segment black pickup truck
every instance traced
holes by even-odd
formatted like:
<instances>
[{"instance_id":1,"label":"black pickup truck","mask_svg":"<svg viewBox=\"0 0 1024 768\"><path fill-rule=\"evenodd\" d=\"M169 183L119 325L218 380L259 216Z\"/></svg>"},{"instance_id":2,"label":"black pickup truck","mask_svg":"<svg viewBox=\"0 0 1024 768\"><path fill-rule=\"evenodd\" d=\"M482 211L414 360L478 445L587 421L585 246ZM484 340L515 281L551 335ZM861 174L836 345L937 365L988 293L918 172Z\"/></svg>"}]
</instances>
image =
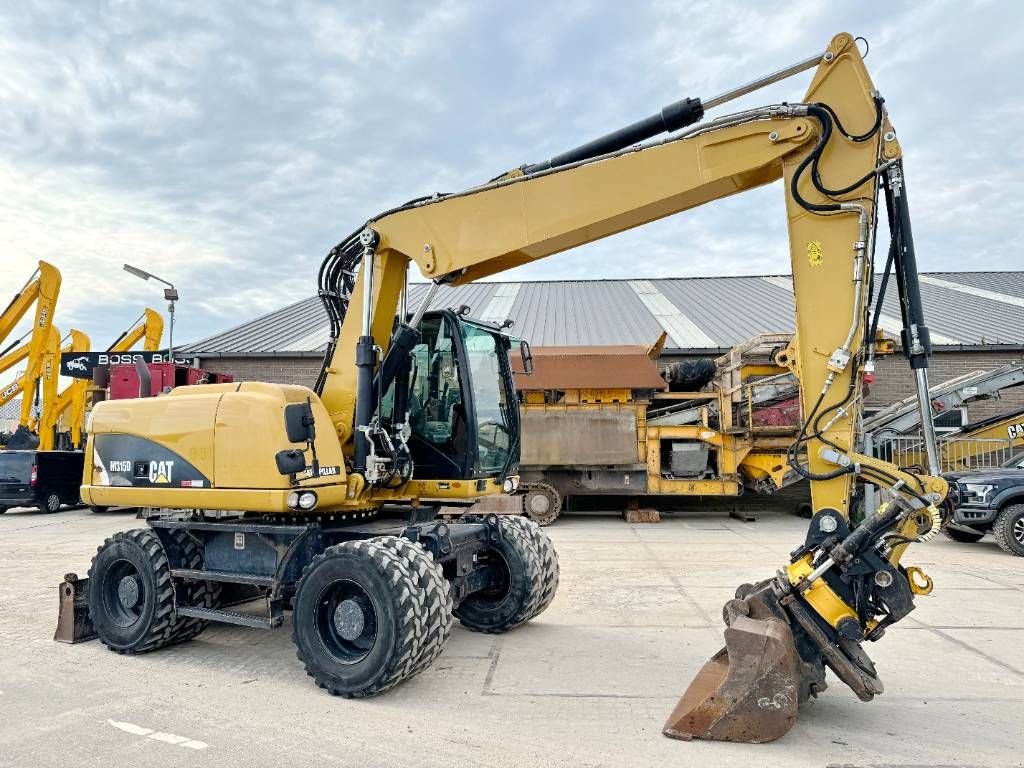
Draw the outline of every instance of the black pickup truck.
<instances>
[{"instance_id":1,"label":"black pickup truck","mask_svg":"<svg viewBox=\"0 0 1024 768\"><path fill-rule=\"evenodd\" d=\"M952 511L944 527L945 535L958 542L971 543L981 540L986 533L991 533L1001 548L1015 556L1024 556L1024 451L1014 455L997 468L943 474L950 485L949 501Z\"/></svg>"},{"instance_id":2,"label":"black pickup truck","mask_svg":"<svg viewBox=\"0 0 1024 768\"><path fill-rule=\"evenodd\" d=\"M0 450L0 514L13 507L37 507L40 511L58 512L63 504L72 505L80 503L80 488L84 464L83 452L62 451Z\"/></svg>"}]
</instances>

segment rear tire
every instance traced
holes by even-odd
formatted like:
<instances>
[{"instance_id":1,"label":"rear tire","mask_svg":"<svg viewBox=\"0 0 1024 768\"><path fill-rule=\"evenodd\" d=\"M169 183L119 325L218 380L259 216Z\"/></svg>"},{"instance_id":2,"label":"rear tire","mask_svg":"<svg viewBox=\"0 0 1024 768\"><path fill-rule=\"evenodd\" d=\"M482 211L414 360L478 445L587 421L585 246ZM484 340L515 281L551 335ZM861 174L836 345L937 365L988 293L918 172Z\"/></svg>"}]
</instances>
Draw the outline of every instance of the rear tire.
<instances>
[{"instance_id":1,"label":"rear tire","mask_svg":"<svg viewBox=\"0 0 1024 768\"><path fill-rule=\"evenodd\" d=\"M481 560L486 559L502 573L502 579L494 588L470 594L454 611L454 615L470 630L486 633L501 633L520 625L538 613L544 593L544 566L541 556L527 534L514 517L499 517L500 541L480 555Z\"/></svg>"},{"instance_id":2,"label":"rear tire","mask_svg":"<svg viewBox=\"0 0 1024 768\"><path fill-rule=\"evenodd\" d=\"M59 511L61 507L61 501L60 497L57 493L49 492L45 496L43 502L39 507L40 511L48 513L55 513Z\"/></svg>"},{"instance_id":3,"label":"rear tire","mask_svg":"<svg viewBox=\"0 0 1024 768\"><path fill-rule=\"evenodd\" d=\"M944 526L942 529L944 535L951 540L960 543L975 543L979 541L984 537L984 533L972 532L965 531Z\"/></svg>"},{"instance_id":4,"label":"rear tire","mask_svg":"<svg viewBox=\"0 0 1024 768\"><path fill-rule=\"evenodd\" d=\"M347 698L359 698L380 694L409 676L420 654L420 642L423 637L424 593L401 557L378 541L364 540L346 542L329 548L311 562L298 584L293 604L293 638L299 659L317 685L333 694Z\"/></svg>"},{"instance_id":5,"label":"rear tire","mask_svg":"<svg viewBox=\"0 0 1024 768\"><path fill-rule=\"evenodd\" d=\"M560 569L557 552L550 538L536 523L523 517L508 517L508 521L522 529L536 549L540 557L542 568L542 594L538 606L535 611L529 618L532 619L544 612L555 597L559 583Z\"/></svg>"},{"instance_id":6,"label":"rear tire","mask_svg":"<svg viewBox=\"0 0 1024 768\"><path fill-rule=\"evenodd\" d=\"M994 523L992 533L999 546L1005 551L1016 556L1024 557L1024 504L1012 504L1000 511Z\"/></svg>"},{"instance_id":7,"label":"rear tire","mask_svg":"<svg viewBox=\"0 0 1024 768\"><path fill-rule=\"evenodd\" d=\"M161 541L153 531L148 529L137 529L115 534L100 546L89 569L88 601L90 618L102 643L112 650L124 654L142 653L157 649L168 642L176 622L173 586L171 582L169 561Z\"/></svg>"}]
</instances>

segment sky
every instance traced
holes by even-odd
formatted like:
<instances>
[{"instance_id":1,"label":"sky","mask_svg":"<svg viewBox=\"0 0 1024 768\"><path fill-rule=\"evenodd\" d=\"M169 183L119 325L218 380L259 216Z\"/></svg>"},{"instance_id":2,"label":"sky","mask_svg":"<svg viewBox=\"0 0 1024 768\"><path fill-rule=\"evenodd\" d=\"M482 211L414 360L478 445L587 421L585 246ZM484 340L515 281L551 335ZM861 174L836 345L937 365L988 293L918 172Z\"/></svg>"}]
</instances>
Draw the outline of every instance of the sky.
<instances>
[{"instance_id":1,"label":"sky","mask_svg":"<svg viewBox=\"0 0 1024 768\"><path fill-rule=\"evenodd\" d=\"M3 306L43 258L64 273L56 324L84 329L102 349L149 306L164 309L160 286L127 275L120 266L130 262L175 283L180 293L175 342L197 340L315 293L317 268L328 249L373 214L418 195L464 189L526 162L538 161L652 113L683 96L708 97L823 50L834 33L846 31L870 40L867 66L884 97L904 151L921 270L998 270L1024 267L1024 145L1021 141L1024 5L1011 2L603 2L427 3L276 1L173 2L22 0L0 5L0 300ZM778 183L505 273L500 279L618 278L788 273L782 188ZM807 73L716 111L800 99L812 74Z\"/></svg>"}]
</instances>

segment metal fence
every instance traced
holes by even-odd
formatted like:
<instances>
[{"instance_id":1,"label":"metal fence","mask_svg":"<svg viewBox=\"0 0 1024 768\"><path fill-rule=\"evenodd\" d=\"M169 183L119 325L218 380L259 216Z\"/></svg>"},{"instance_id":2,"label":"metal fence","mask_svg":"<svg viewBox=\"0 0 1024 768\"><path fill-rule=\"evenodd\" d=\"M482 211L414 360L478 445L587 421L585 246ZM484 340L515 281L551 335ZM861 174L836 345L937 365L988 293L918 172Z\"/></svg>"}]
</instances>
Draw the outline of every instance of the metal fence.
<instances>
[{"instance_id":1,"label":"metal fence","mask_svg":"<svg viewBox=\"0 0 1024 768\"><path fill-rule=\"evenodd\" d=\"M939 459L941 473L999 467L1021 448L1008 438L962 438L952 437L938 440ZM877 436L874 443L874 455L904 468L915 467L927 467L925 448L921 436Z\"/></svg>"}]
</instances>

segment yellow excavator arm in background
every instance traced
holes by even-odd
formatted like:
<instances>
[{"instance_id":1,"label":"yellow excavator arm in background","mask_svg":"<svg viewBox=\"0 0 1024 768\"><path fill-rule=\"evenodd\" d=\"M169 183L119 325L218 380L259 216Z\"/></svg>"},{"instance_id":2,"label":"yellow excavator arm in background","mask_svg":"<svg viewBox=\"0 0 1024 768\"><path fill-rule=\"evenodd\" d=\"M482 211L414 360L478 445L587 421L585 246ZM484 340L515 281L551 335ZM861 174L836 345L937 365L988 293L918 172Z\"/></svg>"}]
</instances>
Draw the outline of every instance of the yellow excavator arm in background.
<instances>
[{"instance_id":1,"label":"yellow excavator arm in background","mask_svg":"<svg viewBox=\"0 0 1024 768\"><path fill-rule=\"evenodd\" d=\"M50 334L61 284L61 275L55 266L40 260L37 270L0 315L0 344L6 339L34 304L35 308L28 342L22 359L28 362L23 376L0 392L0 401L7 403L15 393L22 393L20 423L27 427L32 418L32 405L36 393L37 381L41 374L47 345L51 343ZM4 362L9 364L8 357L12 349L20 342L15 342L2 352Z\"/></svg>"},{"instance_id":2,"label":"yellow excavator arm in background","mask_svg":"<svg viewBox=\"0 0 1024 768\"><path fill-rule=\"evenodd\" d=\"M38 431L39 421L32 412L32 403L27 393L36 391L34 385L36 378L29 379L30 370L38 370L42 385L39 389L40 397L40 413L44 414L49 410L56 399L60 372L60 356L61 352L86 351L89 345L89 339L85 334L77 330L71 330L65 340L61 339L59 330L51 324L47 335L46 342L41 350L35 350L25 356L29 363L29 368L18 376L15 381L0 391L0 406L5 405L20 394L23 398L22 417L21 424L33 432ZM24 404L27 400L29 407L26 417Z\"/></svg>"},{"instance_id":3,"label":"yellow excavator arm in background","mask_svg":"<svg viewBox=\"0 0 1024 768\"><path fill-rule=\"evenodd\" d=\"M57 447L57 430L66 430L70 432L71 446L76 449L82 447L82 434L85 421L90 383L87 379L75 379L43 410L39 428L40 450L52 450ZM127 330L123 332L106 351L113 353L129 351L140 341L144 339L143 349L149 352L158 351L163 330L163 317L155 310L146 307L142 316ZM89 338L80 332L72 331L72 345L63 352L89 352Z\"/></svg>"}]
</instances>

